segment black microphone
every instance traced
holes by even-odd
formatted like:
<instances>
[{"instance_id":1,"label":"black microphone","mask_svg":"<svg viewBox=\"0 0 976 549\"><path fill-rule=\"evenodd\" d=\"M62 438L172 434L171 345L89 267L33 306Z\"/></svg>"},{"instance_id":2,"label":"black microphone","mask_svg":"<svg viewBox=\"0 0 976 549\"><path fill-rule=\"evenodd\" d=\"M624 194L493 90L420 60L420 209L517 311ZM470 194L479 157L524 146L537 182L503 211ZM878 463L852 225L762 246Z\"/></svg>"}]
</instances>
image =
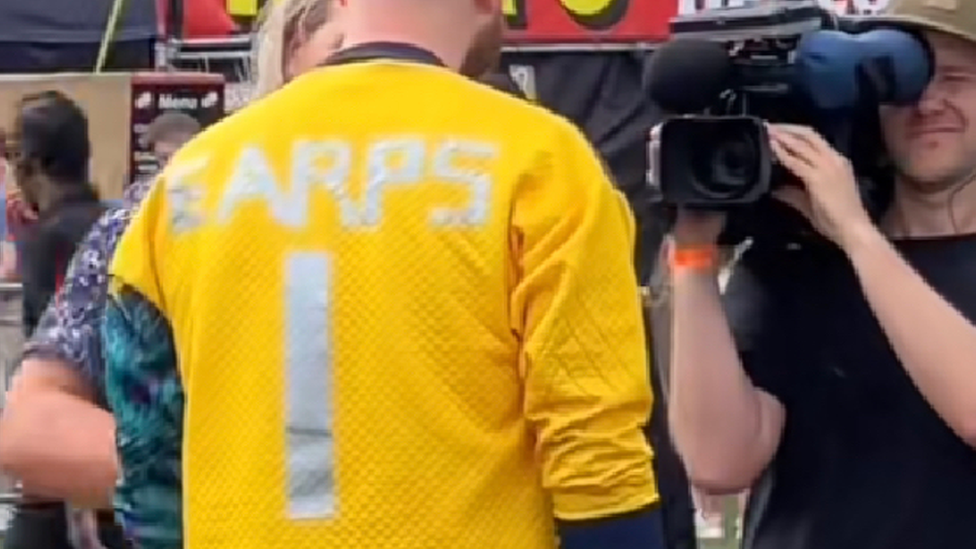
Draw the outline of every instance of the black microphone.
<instances>
[{"instance_id":1,"label":"black microphone","mask_svg":"<svg viewBox=\"0 0 976 549\"><path fill-rule=\"evenodd\" d=\"M734 66L724 46L719 43L705 40L683 39L675 39L665 44L652 56L647 73L650 98L662 109L673 114L686 114L700 112L713 105L723 91L727 90L733 82Z\"/></svg>"}]
</instances>

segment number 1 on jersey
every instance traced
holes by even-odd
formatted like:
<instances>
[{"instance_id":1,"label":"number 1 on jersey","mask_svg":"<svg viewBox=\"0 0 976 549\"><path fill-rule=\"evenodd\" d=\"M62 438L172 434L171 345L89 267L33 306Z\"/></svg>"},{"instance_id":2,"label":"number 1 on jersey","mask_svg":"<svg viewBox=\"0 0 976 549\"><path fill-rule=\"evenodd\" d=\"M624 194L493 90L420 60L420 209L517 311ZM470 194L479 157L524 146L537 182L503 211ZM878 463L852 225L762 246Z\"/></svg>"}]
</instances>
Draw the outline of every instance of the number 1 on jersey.
<instances>
[{"instance_id":1,"label":"number 1 on jersey","mask_svg":"<svg viewBox=\"0 0 976 549\"><path fill-rule=\"evenodd\" d=\"M332 518L336 510L333 425L333 389L332 308L332 258L330 254L315 252L296 252L286 256L284 277L285 381L286 460L287 476L286 496L288 517L295 520Z\"/></svg>"}]
</instances>

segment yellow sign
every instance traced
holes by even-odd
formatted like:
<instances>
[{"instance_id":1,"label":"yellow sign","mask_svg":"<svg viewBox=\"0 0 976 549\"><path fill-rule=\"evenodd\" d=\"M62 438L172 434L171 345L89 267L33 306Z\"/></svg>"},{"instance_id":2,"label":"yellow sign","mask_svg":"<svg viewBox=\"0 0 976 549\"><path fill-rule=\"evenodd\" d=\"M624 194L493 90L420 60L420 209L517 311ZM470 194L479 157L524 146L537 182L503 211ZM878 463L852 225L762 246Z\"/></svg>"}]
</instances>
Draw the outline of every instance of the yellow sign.
<instances>
[{"instance_id":1,"label":"yellow sign","mask_svg":"<svg viewBox=\"0 0 976 549\"><path fill-rule=\"evenodd\" d=\"M227 11L230 15L234 16L253 17L257 15L259 8L259 0L226 0L226 5Z\"/></svg>"},{"instance_id":2,"label":"yellow sign","mask_svg":"<svg viewBox=\"0 0 976 549\"><path fill-rule=\"evenodd\" d=\"M530 25L528 18L527 4L531 1L540 4L534 12L537 17L538 12L551 13L553 8L559 9L572 20L583 27L592 30L606 30L618 23L627 12L629 0L503 0L503 10L510 28L514 30L527 30ZM541 10L543 3L546 9Z\"/></svg>"}]
</instances>

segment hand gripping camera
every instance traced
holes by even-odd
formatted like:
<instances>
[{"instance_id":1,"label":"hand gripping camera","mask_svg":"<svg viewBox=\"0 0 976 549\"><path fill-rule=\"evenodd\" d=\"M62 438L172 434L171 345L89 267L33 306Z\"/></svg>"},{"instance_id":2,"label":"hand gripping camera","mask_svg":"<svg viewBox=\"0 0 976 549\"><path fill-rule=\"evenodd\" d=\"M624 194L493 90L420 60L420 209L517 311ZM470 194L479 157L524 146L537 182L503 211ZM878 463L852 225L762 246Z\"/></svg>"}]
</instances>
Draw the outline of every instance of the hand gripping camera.
<instances>
[{"instance_id":1,"label":"hand gripping camera","mask_svg":"<svg viewBox=\"0 0 976 549\"><path fill-rule=\"evenodd\" d=\"M882 151L877 119L879 104L911 104L920 98L933 74L931 54L924 40L909 30L876 26L869 17L859 19L841 18L818 7L814 0L776 0L673 18L670 24L673 39L653 55L649 72L651 99L674 116L663 123L657 170L661 198L665 203L690 208L727 210L757 202L778 184L789 184L790 176L774 162L764 122L789 122L813 127L854 164L855 173L867 173Z\"/></svg>"}]
</instances>

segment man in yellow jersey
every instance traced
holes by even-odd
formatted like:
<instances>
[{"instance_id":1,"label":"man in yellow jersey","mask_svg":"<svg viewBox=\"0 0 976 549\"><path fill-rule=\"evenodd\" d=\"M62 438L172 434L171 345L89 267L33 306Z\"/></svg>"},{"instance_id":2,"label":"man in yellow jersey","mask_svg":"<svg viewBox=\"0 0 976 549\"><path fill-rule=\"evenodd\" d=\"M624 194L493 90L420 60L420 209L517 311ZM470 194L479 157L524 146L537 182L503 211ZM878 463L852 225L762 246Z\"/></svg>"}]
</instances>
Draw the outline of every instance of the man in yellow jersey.
<instances>
[{"instance_id":1,"label":"man in yellow jersey","mask_svg":"<svg viewBox=\"0 0 976 549\"><path fill-rule=\"evenodd\" d=\"M344 7L346 49L313 72L201 134L175 155L120 243L112 268L114 284L103 327L107 397L116 417L122 477L116 503L138 546L156 549L144 533L183 512L183 548L192 549L554 549L621 549L662 547L650 451L641 432L651 404L638 289L631 263L633 223L627 208L579 131L554 114L457 74L483 74L497 57L501 22L500 0L354 0Z\"/></svg>"}]
</instances>

